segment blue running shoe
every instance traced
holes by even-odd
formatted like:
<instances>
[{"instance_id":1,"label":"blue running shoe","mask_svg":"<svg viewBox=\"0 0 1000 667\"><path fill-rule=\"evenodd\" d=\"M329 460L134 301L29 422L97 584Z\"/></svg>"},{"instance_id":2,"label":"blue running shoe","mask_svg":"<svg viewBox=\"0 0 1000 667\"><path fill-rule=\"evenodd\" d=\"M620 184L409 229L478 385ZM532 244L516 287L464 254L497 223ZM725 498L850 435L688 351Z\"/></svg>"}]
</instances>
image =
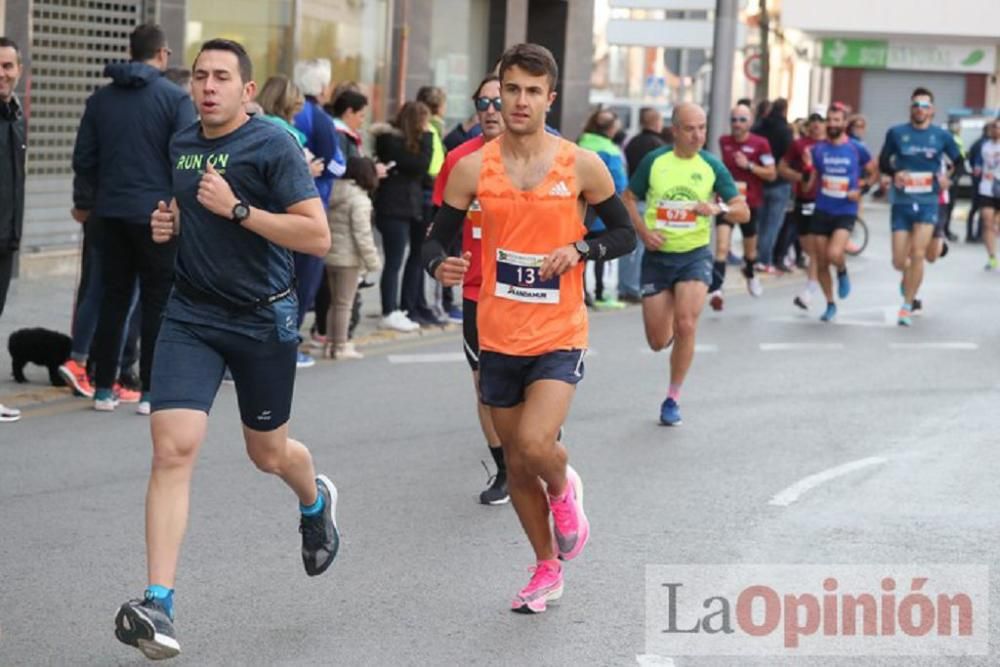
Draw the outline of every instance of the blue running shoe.
<instances>
[{"instance_id":1,"label":"blue running shoe","mask_svg":"<svg viewBox=\"0 0 1000 667\"><path fill-rule=\"evenodd\" d=\"M674 399L668 397L661 405L660 420L661 425L672 426L680 425L682 422L678 404Z\"/></svg>"},{"instance_id":2,"label":"blue running shoe","mask_svg":"<svg viewBox=\"0 0 1000 667\"><path fill-rule=\"evenodd\" d=\"M841 299L845 299L849 296L851 289L851 285L847 270L837 274L838 290L838 297Z\"/></svg>"},{"instance_id":3,"label":"blue running shoe","mask_svg":"<svg viewBox=\"0 0 1000 667\"><path fill-rule=\"evenodd\" d=\"M316 362L314 358L308 354L302 352L298 352L297 357L296 364L297 368L307 368L315 366Z\"/></svg>"},{"instance_id":4,"label":"blue running shoe","mask_svg":"<svg viewBox=\"0 0 1000 667\"><path fill-rule=\"evenodd\" d=\"M138 649L150 660L160 660L174 657L180 653L180 648L170 615L161 602L147 593L142 600L134 599L122 605L115 616L115 636L120 642Z\"/></svg>"},{"instance_id":5,"label":"blue running shoe","mask_svg":"<svg viewBox=\"0 0 1000 667\"><path fill-rule=\"evenodd\" d=\"M828 303L826 310L820 318L820 321L827 322L831 322L836 316L837 312L837 308L836 304L832 303Z\"/></svg>"},{"instance_id":6,"label":"blue running shoe","mask_svg":"<svg viewBox=\"0 0 1000 667\"><path fill-rule=\"evenodd\" d=\"M451 308L448 312L448 318L452 323L461 324L463 321L463 312L461 307L456 306Z\"/></svg>"}]
</instances>

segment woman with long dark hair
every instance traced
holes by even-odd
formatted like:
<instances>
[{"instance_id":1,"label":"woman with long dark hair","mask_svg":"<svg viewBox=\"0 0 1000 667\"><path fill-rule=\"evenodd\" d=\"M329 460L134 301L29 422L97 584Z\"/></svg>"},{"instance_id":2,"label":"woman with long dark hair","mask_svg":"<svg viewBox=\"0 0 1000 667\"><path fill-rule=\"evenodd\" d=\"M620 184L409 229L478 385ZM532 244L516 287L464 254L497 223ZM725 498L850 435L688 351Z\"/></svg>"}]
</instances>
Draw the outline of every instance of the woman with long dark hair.
<instances>
[{"instance_id":1,"label":"woman with long dark hair","mask_svg":"<svg viewBox=\"0 0 1000 667\"><path fill-rule=\"evenodd\" d=\"M372 127L372 133L375 137L375 153L380 162L393 166L379 186L374 201L376 227L382 236L385 262L380 282L383 318L379 327L405 332L418 330L419 325L411 319L418 313L405 313L400 308L401 301L411 310L416 305L422 283L422 269L420 259L420 250L423 240L423 183L427 175L433 152L433 139L428 127L431 115L427 106L419 102L407 102L401 109L391 124L380 123ZM410 256L404 270L403 261L409 244ZM402 272L402 300L400 296L400 280Z\"/></svg>"}]
</instances>

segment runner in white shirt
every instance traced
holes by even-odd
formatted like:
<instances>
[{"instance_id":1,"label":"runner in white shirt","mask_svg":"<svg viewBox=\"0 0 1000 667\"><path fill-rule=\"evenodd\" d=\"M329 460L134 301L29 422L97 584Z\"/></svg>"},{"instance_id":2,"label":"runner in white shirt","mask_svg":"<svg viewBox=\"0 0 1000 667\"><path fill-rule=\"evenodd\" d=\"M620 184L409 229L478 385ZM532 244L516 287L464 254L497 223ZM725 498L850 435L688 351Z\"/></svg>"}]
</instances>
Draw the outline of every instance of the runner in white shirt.
<instances>
[{"instance_id":1,"label":"runner in white shirt","mask_svg":"<svg viewBox=\"0 0 1000 667\"><path fill-rule=\"evenodd\" d=\"M1000 123L993 121L988 126L988 140L983 143L981 151L973 163L974 174L980 178L979 189L976 195L979 201L984 242L988 255L988 261L985 268L988 272L998 270L998 261L996 255L997 238L998 234L996 213L1000 205Z\"/></svg>"}]
</instances>

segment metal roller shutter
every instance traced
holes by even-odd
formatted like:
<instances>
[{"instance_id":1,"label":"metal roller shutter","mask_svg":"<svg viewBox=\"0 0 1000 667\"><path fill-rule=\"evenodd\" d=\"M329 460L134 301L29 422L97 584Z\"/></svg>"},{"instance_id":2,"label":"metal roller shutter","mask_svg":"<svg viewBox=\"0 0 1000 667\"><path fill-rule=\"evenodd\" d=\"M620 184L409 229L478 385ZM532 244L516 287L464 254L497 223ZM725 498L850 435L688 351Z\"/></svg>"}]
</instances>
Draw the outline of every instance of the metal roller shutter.
<instances>
[{"instance_id":1,"label":"metal roller shutter","mask_svg":"<svg viewBox=\"0 0 1000 667\"><path fill-rule=\"evenodd\" d=\"M29 148L27 156L26 204L23 249L28 252L75 244L79 240L80 228L67 214L72 202L72 153L77 131L87 97L106 80L101 75L106 63L128 58L128 37L133 28L145 19L143 0L121 0L114 2L90 0L33 0L31 14L32 58L27 85L29 89Z\"/></svg>"},{"instance_id":2,"label":"metal roller shutter","mask_svg":"<svg viewBox=\"0 0 1000 667\"><path fill-rule=\"evenodd\" d=\"M868 70L863 73L860 110L866 117L868 126L865 142L874 151L880 151L887 130L893 126L907 121L909 117L909 100L913 90L920 85L934 92L937 123L945 123L949 109L962 108L965 97L965 76L957 74L883 70Z\"/></svg>"}]
</instances>

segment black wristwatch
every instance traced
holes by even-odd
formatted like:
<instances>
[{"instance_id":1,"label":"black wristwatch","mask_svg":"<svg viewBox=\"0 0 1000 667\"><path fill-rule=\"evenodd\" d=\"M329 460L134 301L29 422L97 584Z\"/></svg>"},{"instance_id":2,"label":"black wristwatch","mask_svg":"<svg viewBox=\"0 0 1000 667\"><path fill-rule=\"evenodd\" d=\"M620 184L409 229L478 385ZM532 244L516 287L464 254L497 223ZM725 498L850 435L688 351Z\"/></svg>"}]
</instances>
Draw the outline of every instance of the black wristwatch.
<instances>
[{"instance_id":1,"label":"black wristwatch","mask_svg":"<svg viewBox=\"0 0 1000 667\"><path fill-rule=\"evenodd\" d=\"M231 220L237 224L241 224L250 216L250 207L244 202L238 199L232 210Z\"/></svg>"},{"instance_id":2,"label":"black wristwatch","mask_svg":"<svg viewBox=\"0 0 1000 667\"><path fill-rule=\"evenodd\" d=\"M584 240L579 240L574 243L573 246L581 256L581 259L588 259L590 251L590 247L588 242Z\"/></svg>"}]
</instances>

